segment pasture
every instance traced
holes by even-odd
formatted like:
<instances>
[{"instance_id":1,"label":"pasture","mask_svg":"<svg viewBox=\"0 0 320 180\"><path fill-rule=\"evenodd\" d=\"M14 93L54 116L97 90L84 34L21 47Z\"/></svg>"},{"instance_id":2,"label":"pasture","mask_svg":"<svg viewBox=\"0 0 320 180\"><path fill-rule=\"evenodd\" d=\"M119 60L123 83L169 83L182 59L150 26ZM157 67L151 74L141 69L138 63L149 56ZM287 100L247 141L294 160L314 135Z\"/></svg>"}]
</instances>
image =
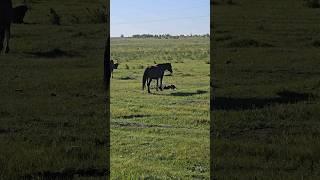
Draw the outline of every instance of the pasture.
<instances>
[{"instance_id":1,"label":"pasture","mask_svg":"<svg viewBox=\"0 0 320 180\"><path fill-rule=\"evenodd\" d=\"M77 179L96 178L101 179L105 174L107 167L106 161L109 157L105 147L107 131L104 110L102 78L103 70L103 58L105 38L105 28L104 24L92 21L93 15L86 12L86 7L93 10L101 7L102 0L93 2L72 0L64 1L33 0L31 1L32 10L27 13L25 20L26 24L14 24L12 28L11 51L8 55L0 56L0 173L0 179L31 179L66 178L77 177ZM60 25L53 24L50 15L50 8L53 8L60 17ZM22 2L13 0L14 6Z\"/></svg>"},{"instance_id":2,"label":"pasture","mask_svg":"<svg viewBox=\"0 0 320 180\"><path fill-rule=\"evenodd\" d=\"M112 179L186 179L209 179L209 101L209 66L209 38L160 39L150 38L146 39L126 38L111 38L111 56L119 61L118 69L114 71L114 77L111 81L111 173ZM176 91L172 90L156 91L155 86L155 81L152 82L151 89L152 94L148 94L146 89L142 92L142 76L146 67L155 63L171 63L173 68L173 76L164 76L163 84L176 84Z\"/></svg>"},{"instance_id":3,"label":"pasture","mask_svg":"<svg viewBox=\"0 0 320 180\"><path fill-rule=\"evenodd\" d=\"M213 7L214 14L213 21L214 33L212 55L212 84L216 86L214 91L215 101L211 114L213 130L211 136L213 152L213 176L217 179L318 179L320 175L319 169L320 163L319 151L320 147L320 127L319 114L320 110L319 95L320 82L319 57L319 40L320 36L319 17L320 9L307 7L304 0L285 0L281 1L259 0L243 0L233 1L233 4L226 1L215 0Z\"/></svg>"}]
</instances>

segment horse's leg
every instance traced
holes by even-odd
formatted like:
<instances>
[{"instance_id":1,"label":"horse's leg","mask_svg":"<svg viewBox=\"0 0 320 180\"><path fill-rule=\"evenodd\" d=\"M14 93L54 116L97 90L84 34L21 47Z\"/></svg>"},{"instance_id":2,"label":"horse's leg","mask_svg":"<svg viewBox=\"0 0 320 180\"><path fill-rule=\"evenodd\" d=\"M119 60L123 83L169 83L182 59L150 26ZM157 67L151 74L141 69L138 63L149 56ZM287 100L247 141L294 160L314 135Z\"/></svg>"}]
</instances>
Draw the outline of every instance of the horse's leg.
<instances>
[{"instance_id":1,"label":"horse's leg","mask_svg":"<svg viewBox=\"0 0 320 180\"><path fill-rule=\"evenodd\" d=\"M162 91L163 90L162 85L163 76L161 76L160 81L160 90Z\"/></svg>"},{"instance_id":2,"label":"horse's leg","mask_svg":"<svg viewBox=\"0 0 320 180\"><path fill-rule=\"evenodd\" d=\"M146 84L148 88L148 92L149 90L149 78L146 79Z\"/></svg>"},{"instance_id":3,"label":"horse's leg","mask_svg":"<svg viewBox=\"0 0 320 180\"><path fill-rule=\"evenodd\" d=\"M8 53L10 51L9 44L11 34L10 33L10 26L9 24L7 28L6 26L5 33L6 44L5 49L6 47L5 52L6 53Z\"/></svg>"},{"instance_id":4,"label":"horse's leg","mask_svg":"<svg viewBox=\"0 0 320 180\"><path fill-rule=\"evenodd\" d=\"M0 54L2 52L4 43L5 31L4 27L3 29L2 27L0 30Z\"/></svg>"},{"instance_id":5,"label":"horse's leg","mask_svg":"<svg viewBox=\"0 0 320 180\"><path fill-rule=\"evenodd\" d=\"M147 84L148 88L148 93L151 93L150 89L150 85L152 80L150 77L149 80Z\"/></svg>"},{"instance_id":6,"label":"horse's leg","mask_svg":"<svg viewBox=\"0 0 320 180\"><path fill-rule=\"evenodd\" d=\"M156 91L158 91L159 87L159 79L157 79Z\"/></svg>"},{"instance_id":7,"label":"horse's leg","mask_svg":"<svg viewBox=\"0 0 320 180\"><path fill-rule=\"evenodd\" d=\"M150 80L151 79L147 78L146 83L147 83L148 93L150 93L149 84L150 84Z\"/></svg>"}]
</instances>

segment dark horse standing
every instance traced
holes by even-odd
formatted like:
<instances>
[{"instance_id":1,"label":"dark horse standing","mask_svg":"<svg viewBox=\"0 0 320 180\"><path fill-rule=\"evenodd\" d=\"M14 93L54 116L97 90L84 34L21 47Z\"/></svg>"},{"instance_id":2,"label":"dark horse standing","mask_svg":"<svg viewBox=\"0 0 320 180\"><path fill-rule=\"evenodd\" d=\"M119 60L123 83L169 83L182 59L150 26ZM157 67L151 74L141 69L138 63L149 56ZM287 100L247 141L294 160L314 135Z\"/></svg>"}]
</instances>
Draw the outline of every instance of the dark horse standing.
<instances>
[{"instance_id":1,"label":"dark horse standing","mask_svg":"<svg viewBox=\"0 0 320 180\"><path fill-rule=\"evenodd\" d=\"M148 89L148 93L152 93L150 91L150 86L152 79L156 79L157 81L157 85L156 89L158 92L159 85L158 81L160 78L160 90L162 90L162 82L164 74L164 73L167 69L171 74L173 72L172 69L171 63L165 63L163 64L159 64L147 67L144 72L142 84L142 89L144 90L145 85L147 82Z\"/></svg>"},{"instance_id":2,"label":"dark horse standing","mask_svg":"<svg viewBox=\"0 0 320 180\"><path fill-rule=\"evenodd\" d=\"M24 23L24 18L26 14L29 9L27 5L23 4L24 5L20 5L13 8L13 17L12 22L15 23L20 24Z\"/></svg>"},{"instance_id":3,"label":"dark horse standing","mask_svg":"<svg viewBox=\"0 0 320 180\"><path fill-rule=\"evenodd\" d=\"M1 0L0 3L0 52L2 52L4 47L5 54L6 53L10 52L9 51L10 30L13 14L12 4L11 0Z\"/></svg>"},{"instance_id":4,"label":"dark horse standing","mask_svg":"<svg viewBox=\"0 0 320 180\"><path fill-rule=\"evenodd\" d=\"M110 71L112 75L112 79L113 77L113 70L118 68L119 63L118 65L118 63L114 63L114 62L112 59L110 62Z\"/></svg>"}]
</instances>

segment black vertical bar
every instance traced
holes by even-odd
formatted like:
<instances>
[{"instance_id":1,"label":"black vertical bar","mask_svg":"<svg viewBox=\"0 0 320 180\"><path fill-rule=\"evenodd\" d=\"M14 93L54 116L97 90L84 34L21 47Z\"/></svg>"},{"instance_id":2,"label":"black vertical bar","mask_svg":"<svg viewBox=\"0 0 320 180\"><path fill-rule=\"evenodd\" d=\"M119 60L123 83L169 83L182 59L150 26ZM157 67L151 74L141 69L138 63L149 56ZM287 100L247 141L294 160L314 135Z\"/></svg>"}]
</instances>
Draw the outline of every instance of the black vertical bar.
<instances>
[{"instance_id":1,"label":"black vertical bar","mask_svg":"<svg viewBox=\"0 0 320 180\"><path fill-rule=\"evenodd\" d=\"M110 179L110 146L111 142L110 135L110 78L111 74L110 69L110 0L107 0L106 5L106 39L104 57L104 80L105 100L105 110L106 122L107 124L105 132L106 132L105 137L106 135L107 141L106 146L108 155L107 156L107 163L106 161L107 169L107 179Z\"/></svg>"},{"instance_id":2,"label":"black vertical bar","mask_svg":"<svg viewBox=\"0 0 320 180\"><path fill-rule=\"evenodd\" d=\"M214 132L214 116L213 112L214 108L214 96L215 98L214 89L214 75L213 77L214 72L213 53L213 31L213 8L214 0L210 0L210 179L215 179L214 172L214 156L213 158L214 150L214 146L213 142L214 136L213 138Z\"/></svg>"},{"instance_id":3,"label":"black vertical bar","mask_svg":"<svg viewBox=\"0 0 320 180\"><path fill-rule=\"evenodd\" d=\"M105 15L107 16L106 21L106 40L104 56L104 84L105 90L108 96L109 94L110 96L110 74L111 76L110 67L110 6L110 0L107 0L106 11L107 14Z\"/></svg>"}]
</instances>

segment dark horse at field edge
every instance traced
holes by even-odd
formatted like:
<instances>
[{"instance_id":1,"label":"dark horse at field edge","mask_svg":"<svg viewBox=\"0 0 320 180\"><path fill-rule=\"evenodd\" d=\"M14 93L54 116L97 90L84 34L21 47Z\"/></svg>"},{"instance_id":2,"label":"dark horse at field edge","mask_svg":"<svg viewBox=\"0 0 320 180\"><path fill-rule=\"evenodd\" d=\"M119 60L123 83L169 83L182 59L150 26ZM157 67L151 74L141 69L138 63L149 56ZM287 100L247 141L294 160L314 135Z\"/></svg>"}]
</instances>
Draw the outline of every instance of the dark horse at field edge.
<instances>
[{"instance_id":1,"label":"dark horse at field edge","mask_svg":"<svg viewBox=\"0 0 320 180\"><path fill-rule=\"evenodd\" d=\"M145 69L142 82L142 89L144 90L146 84L147 82L148 89L148 93L152 93L150 91L150 86L152 79L156 79L157 80L157 84L156 89L158 92L159 84L159 78L160 80L160 89L162 92L162 82L164 74L164 73L167 69L170 73L173 73L171 63L162 63L164 64L160 64L149 66Z\"/></svg>"},{"instance_id":2,"label":"dark horse at field edge","mask_svg":"<svg viewBox=\"0 0 320 180\"><path fill-rule=\"evenodd\" d=\"M13 16L12 1L10 0L1 0L0 3L0 52L2 52L3 48L5 53L8 53L10 49L9 49L10 31Z\"/></svg>"},{"instance_id":3,"label":"dark horse at field edge","mask_svg":"<svg viewBox=\"0 0 320 180\"><path fill-rule=\"evenodd\" d=\"M118 69L118 67L119 63L114 63L114 60L111 60L110 63L110 71L113 79L113 71L114 69Z\"/></svg>"}]
</instances>

